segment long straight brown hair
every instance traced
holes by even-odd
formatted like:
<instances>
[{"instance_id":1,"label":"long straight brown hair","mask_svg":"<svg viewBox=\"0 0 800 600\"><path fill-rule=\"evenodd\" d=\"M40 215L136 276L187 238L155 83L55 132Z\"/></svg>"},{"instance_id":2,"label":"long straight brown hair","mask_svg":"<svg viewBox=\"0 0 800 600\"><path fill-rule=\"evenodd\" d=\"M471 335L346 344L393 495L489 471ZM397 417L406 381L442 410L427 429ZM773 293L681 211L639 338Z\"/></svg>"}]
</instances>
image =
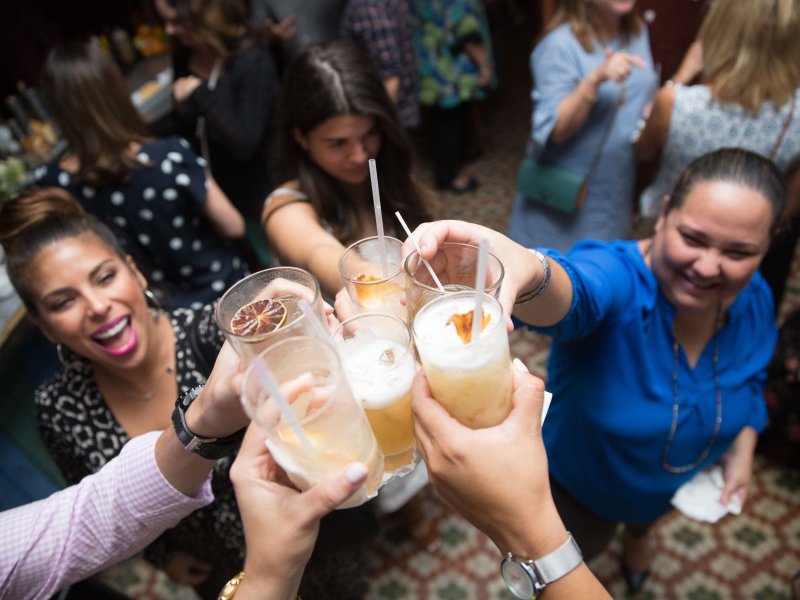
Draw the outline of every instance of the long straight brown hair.
<instances>
[{"instance_id":1,"label":"long straight brown hair","mask_svg":"<svg viewBox=\"0 0 800 600\"><path fill-rule=\"evenodd\" d=\"M147 140L146 128L131 100L125 80L111 57L91 43L69 42L52 48L45 65L43 79L43 90L45 99L68 144L69 150L81 162L75 179L80 183L92 186L99 186L125 181L133 169L141 166L130 148L131 144Z\"/></svg>"},{"instance_id":2,"label":"long straight brown hair","mask_svg":"<svg viewBox=\"0 0 800 600\"><path fill-rule=\"evenodd\" d=\"M315 163L297 142L293 133L295 128L305 135L328 119L340 115L352 114L372 117L381 136L381 146L376 160L385 225L392 230L394 212L399 210L411 227L430 219L430 215L412 179L412 147L408 136L399 123L392 103L374 66L357 47L347 42L335 41L309 48L293 59L285 74L279 114L279 136L281 163L280 174L281 180L299 179L300 187L308 196L318 215L331 226L338 240L351 243L357 233L359 208L354 206L342 185Z\"/></svg>"}]
</instances>

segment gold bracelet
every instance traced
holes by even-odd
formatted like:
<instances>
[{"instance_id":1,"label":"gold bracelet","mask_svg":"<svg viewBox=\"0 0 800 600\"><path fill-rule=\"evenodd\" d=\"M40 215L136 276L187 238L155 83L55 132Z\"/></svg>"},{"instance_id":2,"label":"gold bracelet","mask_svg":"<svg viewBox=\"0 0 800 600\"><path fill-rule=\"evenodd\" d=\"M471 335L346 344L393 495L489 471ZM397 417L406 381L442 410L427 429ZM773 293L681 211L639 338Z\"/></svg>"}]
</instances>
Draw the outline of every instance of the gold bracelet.
<instances>
[{"instance_id":1,"label":"gold bracelet","mask_svg":"<svg viewBox=\"0 0 800 600\"><path fill-rule=\"evenodd\" d=\"M219 593L218 600L233 600L238 590L239 586L245 575L244 571L241 571L231 578L225 585Z\"/></svg>"},{"instance_id":2,"label":"gold bracelet","mask_svg":"<svg viewBox=\"0 0 800 600\"><path fill-rule=\"evenodd\" d=\"M239 572L239 573L230 579L219 593L218 600L233 600L238 590L240 584L244 578L245 574L244 570ZM298 593L295 600L301 600L300 596Z\"/></svg>"}]
</instances>

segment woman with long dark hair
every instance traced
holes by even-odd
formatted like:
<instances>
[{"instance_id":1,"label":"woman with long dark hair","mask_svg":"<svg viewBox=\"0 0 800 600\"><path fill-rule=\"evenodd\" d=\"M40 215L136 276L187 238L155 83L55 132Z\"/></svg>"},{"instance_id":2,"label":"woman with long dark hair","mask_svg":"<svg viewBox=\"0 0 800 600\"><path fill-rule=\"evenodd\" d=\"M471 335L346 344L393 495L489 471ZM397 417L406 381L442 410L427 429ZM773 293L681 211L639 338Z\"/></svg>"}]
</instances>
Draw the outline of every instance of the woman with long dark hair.
<instances>
[{"instance_id":1,"label":"woman with long dark hair","mask_svg":"<svg viewBox=\"0 0 800 600\"><path fill-rule=\"evenodd\" d=\"M398 210L409 223L419 224L429 216L419 184L414 180L411 145L406 133L399 123L393 106L373 65L355 46L343 41L308 48L292 61L285 75L280 110L281 184L266 200L262 214L262 223L271 246L283 263L308 269L320 280L324 292L332 296L343 286L337 265L339 257L350 243L376 234L368 164L370 157L376 160L385 231L390 232L397 230L394 212Z\"/></svg>"}]
</instances>

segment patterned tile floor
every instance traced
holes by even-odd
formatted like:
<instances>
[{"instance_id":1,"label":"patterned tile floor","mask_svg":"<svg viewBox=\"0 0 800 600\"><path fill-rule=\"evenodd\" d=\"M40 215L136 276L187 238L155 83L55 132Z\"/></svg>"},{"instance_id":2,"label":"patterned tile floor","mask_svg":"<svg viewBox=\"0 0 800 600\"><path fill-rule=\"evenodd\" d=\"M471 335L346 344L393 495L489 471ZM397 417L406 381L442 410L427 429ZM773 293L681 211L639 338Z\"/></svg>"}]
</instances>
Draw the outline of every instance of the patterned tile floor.
<instances>
[{"instance_id":1,"label":"patterned tile floor","mask_svg":"<svg viewBox=\"0 0 800 600\"><path fill-rule=\"evenodd\" d=\"M678 514L667 515L655 530L659 551L651 577L639 597L643 599L714 600L789 600L789 579L800 570L800 471L773 466L758 458L750 498L741 517L727 517L714 526L692 521ZM499 554L489 540L451 510L432 490L422 491L424 513L435 520L442 545L433 553L415 547L399 519L389 515L373 547L377 563L366 600L462 600L511 599L498 574ZM490 132L484 143L484 155L468 167L482 183L477 193L460 196L441 194L437 211L439 216L483 223L504 232L514 192L515 172L522 156L529 125L528 76L526 72L527 51L533 38L517 33L507 46L518 55L508 57L506 84L484 108L485 122ZM154 600L164 598L189 600L195 597L191 591L171 585L162 574L154 573L135 561L107 576L132 597ZM513 354L522 358L533 372L545 378L548 340L527 331L516 331L511 337ZM618 567L620 548L617 540L590 565L616 599L627 598ZM800 304L800 265L795 262L782 313ZM430 182L429 159L423 154L420 161L421 180Z\"/></svg>"}]
</instances>

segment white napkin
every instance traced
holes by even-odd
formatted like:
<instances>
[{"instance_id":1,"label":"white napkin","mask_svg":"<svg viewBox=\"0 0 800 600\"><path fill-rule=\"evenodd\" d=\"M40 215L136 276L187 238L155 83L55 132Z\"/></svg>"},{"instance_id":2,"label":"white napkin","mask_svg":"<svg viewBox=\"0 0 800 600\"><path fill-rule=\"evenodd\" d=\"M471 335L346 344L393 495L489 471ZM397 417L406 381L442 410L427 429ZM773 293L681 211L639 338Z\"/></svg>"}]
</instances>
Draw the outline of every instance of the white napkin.
<instances>
[{"instance_id":1,"label":"white napkin","mask_svg":"<svg viewBox=\"0 0 800 600\"><path fill-rule=\"evenodd\" d=\"M724 486L724 481L721 467L716 465L698 474L679 488L672 497L671 503L687 517L700 521L714 523L727 514L737 515L741 513L742 507L738 495L732 495L727 505L721 504L719 500Z\"/></svg>"}]
</instances>

